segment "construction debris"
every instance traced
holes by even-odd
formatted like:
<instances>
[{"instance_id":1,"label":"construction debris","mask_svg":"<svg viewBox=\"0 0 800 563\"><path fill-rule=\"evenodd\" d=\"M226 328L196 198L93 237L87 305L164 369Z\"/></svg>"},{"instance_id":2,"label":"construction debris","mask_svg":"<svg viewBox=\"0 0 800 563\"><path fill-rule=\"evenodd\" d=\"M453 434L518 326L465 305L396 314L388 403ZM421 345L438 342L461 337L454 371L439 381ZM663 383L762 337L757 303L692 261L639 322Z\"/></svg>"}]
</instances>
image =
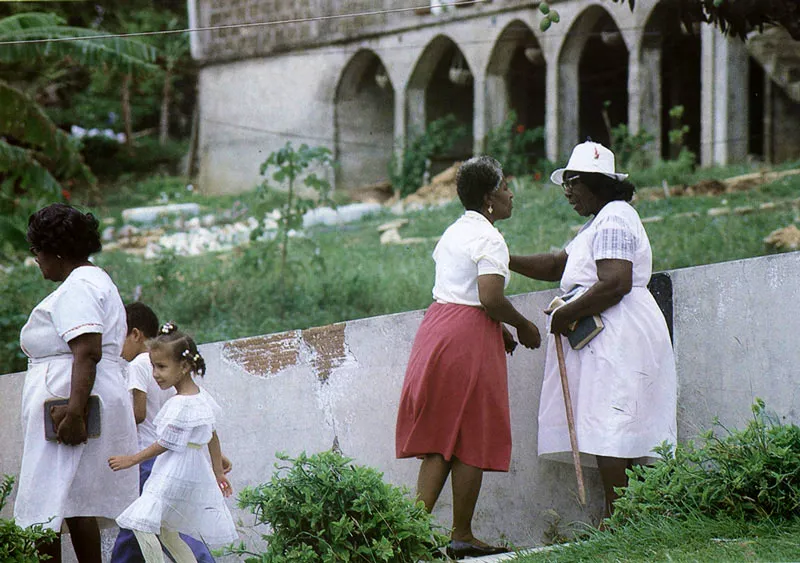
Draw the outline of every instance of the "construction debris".
<instances>
[{"instance_id":1,"label":"construction debris","mask_svg":"<svg viewBox=\"0 0 800 563\"><path fill-rule=\"evenodd\" d=\"M800 230L793 224L774 231L764 238L764 243L768 247L778 251L784 251L797 250L800 246Z\"/></svg>"},{"instance_id":2,"label":"construction debris","mask_svg":"<svg viewBox=\"0 0 800 563\"><path fill-rule=\"evenodd\" d=\"M439 174L433 177L429 184L420 188L414 193L406 197L403 201L405 206L420 204L427 206L440 204L452 201L457 198L456 179L457 172L462 162L457 162Z\"/></svg>"}]
</instances>

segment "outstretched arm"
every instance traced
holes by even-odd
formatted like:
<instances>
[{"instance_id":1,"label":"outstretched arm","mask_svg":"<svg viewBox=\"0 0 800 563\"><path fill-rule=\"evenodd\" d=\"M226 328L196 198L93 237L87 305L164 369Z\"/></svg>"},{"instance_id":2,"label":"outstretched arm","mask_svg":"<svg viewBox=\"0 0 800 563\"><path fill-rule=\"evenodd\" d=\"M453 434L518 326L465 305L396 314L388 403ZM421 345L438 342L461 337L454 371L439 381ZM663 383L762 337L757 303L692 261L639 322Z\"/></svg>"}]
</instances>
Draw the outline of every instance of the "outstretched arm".
<instances>
[{"instance_id":1,"label":"outstretched arm","mask_svg":"<svg viewBox=\"0 0 800 563\"><path fill-rule=\"evenodd\" d=\"M110 468L115 471L126 469L159 455L167 451L167 448L161 446L158 442L154 442L152 445L139 452L136 454L129 456L112 456L108 461Z\"/></svg>"},{"instance_id":2,"label":"outstretched arm","mask_svg":"<svg viewBox=\"0 0 800 563\"><path fill-rule=\"evenodd\" d=\"M208 448L211 459L213 471L219 486L224 496L227 497L231 496L233 492L232 486L225 475L224 465L222 458L220 442L216 431L214 431L211 439L208 444Z\"/></svg>"},{"instance_id":3,"label":"outstretched arm","mask_svg":"<svg viewBox=\"0 0 800 563\"><path fill-rule=\"evenodd\" d=\"M564 249L556 253L544 253L525 256L513 255L510 256L509 268L515 272L534 279L546 281L559 281L563 274L567 260L567 254Z\"/></svg>"},{"instance_id":4,"label":"outstretched arm","mask_svg":"<svg viewBox=\"0 0 800 563\"><path fill-rule=\"evenodd\" d=\"M517 311L504 294L504 276L497 274L478 275L478 290L480 302L488 314L493 320L514 326L517 330L517 335L521 344L528 348L534 349L540 346L541 340L538 328L530 321Z\"/></svg>"}]
</instances>

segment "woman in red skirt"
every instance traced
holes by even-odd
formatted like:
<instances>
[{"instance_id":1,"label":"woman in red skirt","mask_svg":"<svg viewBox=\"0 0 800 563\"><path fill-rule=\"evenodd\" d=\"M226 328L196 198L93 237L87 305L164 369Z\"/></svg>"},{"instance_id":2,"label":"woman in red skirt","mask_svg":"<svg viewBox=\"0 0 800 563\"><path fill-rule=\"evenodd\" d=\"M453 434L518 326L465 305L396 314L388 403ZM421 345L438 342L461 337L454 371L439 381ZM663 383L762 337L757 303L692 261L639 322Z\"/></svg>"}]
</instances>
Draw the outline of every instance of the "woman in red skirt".
<instances>
[{"instance_id":1,"label":"woman in red skirt","mask_svg":"<svg viewBox=\"0 0 800 563\"><path fill-rule=\"evenodd\" d=\"M541 344L538 328L514 308L503 294L509 279L509 252L503 237L493 222L511 217L513 196L507 185L499 162L489 156L478 156L464 163L457 172L457 190L466 212L446 230L433 253L436 269L433 303L427 311L414 342L404 381L396 427L396 454L398 458L422 457L417 486L417 496L431 512L448 476L452 474L453 502L453 528L447 554L455 559L505 552L504 548L490 546L474 537L471 525L484 471L508 471L511 449L506 353L512 352L517 343L503 323L515 326L520 343L529 348L536 348Z\"/></svg>"}]
</instances>

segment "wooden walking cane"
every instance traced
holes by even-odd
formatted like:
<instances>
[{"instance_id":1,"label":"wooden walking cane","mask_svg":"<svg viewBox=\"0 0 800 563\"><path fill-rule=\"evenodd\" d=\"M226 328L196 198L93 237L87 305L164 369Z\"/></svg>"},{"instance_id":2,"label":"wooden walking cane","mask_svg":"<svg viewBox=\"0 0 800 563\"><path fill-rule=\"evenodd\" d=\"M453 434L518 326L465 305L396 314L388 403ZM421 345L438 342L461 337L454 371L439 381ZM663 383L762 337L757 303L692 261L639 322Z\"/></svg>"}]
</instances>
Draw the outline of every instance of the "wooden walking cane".
<instances>
[{"instance_id":1,"label":"wooden walking cane","mask_svg":"<svg viewBox=\"0 0 800 563\"><path fill-rule=\"evenodd\" d=\"M584 481L580 461L573 409L569 389L564 356L562 337L560 334L554 334L563 395L565 403L566 415L573 460L575 468L578 487L578 495L581 506L585 506L586 502Z\"/></svg>"}]
</instances>

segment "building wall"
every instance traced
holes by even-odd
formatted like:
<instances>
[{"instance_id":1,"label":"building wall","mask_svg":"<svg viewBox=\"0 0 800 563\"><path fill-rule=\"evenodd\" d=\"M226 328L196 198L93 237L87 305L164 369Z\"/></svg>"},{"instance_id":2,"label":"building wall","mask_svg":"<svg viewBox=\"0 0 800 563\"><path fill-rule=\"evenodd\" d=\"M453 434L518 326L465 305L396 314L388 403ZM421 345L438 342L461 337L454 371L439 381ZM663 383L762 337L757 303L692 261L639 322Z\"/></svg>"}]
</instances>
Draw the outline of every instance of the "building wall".
<instances>
[{"instance_id":1,"label":"building wall","mask_svg":"<svg viewBox=\"0 0 800 563\"><path fill-rule=\"evenodd\" d=\"M277 452L314 452L330 448L336 439L344 453L359 462L379 468L389 482L413 487L419 465L416 460L394 460L394 422L406 364L422 310L305 330L203 345L201 351L209 364L204 383L226 412L218 427L224 451L235 463L231 478L236 490L269 480ZM800 252L672 271L674 338L679 386L678 405L679 439L686 440L709 428L715 415L729 428L744 425L750 417L750 405L757 396L786 422L800 423L800 388L797 384L800 348L797 344L800 314ZM597 471L585 469L589 505L583 509L577 503L574 473L571 466L537 459L537 411L545 358L543 350L519 350L508 360L513 444L511 472L487 474L476 512L476 534L491 541L503 536L516 545L541 544L554 509L563 522L596 522L601 514L602 492ZM19 405L23 374L0 375L0 473L18 473L21 449ZM511 297L515 306L543 327L542 312L554 294L553 290ZM435 514L444 526L450 525L451 497L447 486ZM235 510L248 528L253 517Z\"/></svg>"}]
</instances>

